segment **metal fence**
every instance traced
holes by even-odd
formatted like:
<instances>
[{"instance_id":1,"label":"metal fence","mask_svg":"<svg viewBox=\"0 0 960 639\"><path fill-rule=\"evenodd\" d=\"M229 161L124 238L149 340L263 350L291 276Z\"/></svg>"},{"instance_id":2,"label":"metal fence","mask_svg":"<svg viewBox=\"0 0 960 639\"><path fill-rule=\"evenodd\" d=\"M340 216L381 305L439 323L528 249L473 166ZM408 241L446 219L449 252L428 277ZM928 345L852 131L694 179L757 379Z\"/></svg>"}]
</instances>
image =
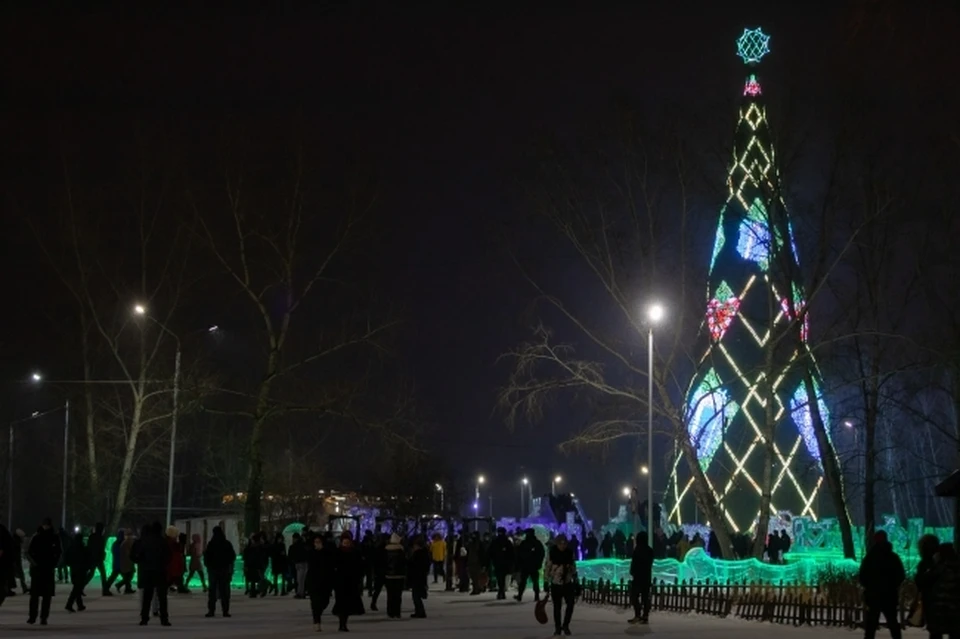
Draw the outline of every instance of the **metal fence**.
<instances>
[{"instance_id":1,"label":"metal fence","mask_svg":"<svg viewBox=\"0 0 960 639\"><path fill-rule=\"evenodd\" d=\"M651 609L658 611L695 613L721 617L734 616L741 619L762 621L797 626L804 625L853 627L863 627L865 610L860 589L849 585L835 586L831 590L802 586L792 586L780 584L747 584L691 583L683 582L672 584L661 581L653 584L651 591ZM630 583L582 580L581 599L584 603L625 607L630 607ZM916 587L910 582L906 582L900 591L898 620L903 627L910 613L910 607L916 599Z\"/></svg>"}]
</instances>

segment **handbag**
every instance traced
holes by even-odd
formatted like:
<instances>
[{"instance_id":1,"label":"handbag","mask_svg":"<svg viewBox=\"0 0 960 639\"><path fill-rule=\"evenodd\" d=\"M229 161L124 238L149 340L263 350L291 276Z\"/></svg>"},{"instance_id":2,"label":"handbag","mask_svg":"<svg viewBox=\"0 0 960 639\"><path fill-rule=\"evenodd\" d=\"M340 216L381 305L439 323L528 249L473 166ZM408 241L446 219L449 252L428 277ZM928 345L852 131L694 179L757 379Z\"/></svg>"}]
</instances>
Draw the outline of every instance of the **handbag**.
<instances>
[{"instance_id":1,"label":"handbag","mask_svg":"<svg viewBox=\"0 0 960 639\"><path fill-rule=\"evenodd\" d=\"M546 594L543 599L537 601L534 608L535 618L542 626L548 623L548 615L546 609L547 604L549 600L549 594Z\"/></svg>"}]
</instances>

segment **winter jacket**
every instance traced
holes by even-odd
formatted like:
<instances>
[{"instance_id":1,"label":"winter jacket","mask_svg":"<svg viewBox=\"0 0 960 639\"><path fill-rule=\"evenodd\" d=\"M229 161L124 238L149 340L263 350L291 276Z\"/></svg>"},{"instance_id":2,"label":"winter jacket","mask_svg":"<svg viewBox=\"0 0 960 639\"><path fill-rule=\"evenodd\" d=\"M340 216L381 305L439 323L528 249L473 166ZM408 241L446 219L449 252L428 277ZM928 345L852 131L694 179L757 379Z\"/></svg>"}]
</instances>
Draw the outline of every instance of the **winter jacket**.
<instances>
[{"instance_id":1,"label":"winter jacket","mask_svg":"<svg viewBox=\"0 0 960 639\"><path fill-rule=\"evenodd\" d=\"M288 561L293 564L304 563L308 563L308 548L302 539L295 539L289 548L288 555Z\"/></svg>"},{"instance_id":2,"label":"winter jacket","mask_svg":"<svg viewBox=\"0 0 960 639\"><path fill-rule=\"evenodd\" d=\"M520 569L526 572L531 573L539 571L542 569L545 557L545 550L543 545L536 537L533 532L529 532L521 543L517 550L517 562Z\"/></svg>"},{"instance_id":3,"label":"winter jacket","mask_svg":"<svg viewBox=\"0 0 960 639\"><path fill-rule=\"evenodd\" d=\"M509 570L513 563L514 559L514 548L512 542L504 535L498 534L492 541L489 548L489 553L490 561L493 565L504 569Z\"/></svg>"},{"instance_id":4,"label":"winter jacket","mask_svg":"<svg viewBox=\"0 0 960 639\"><path fill-rule=\"evenodd\" d=\"M595 536L589 535L584 542L584 559L592 560L597 558L599 543Z\"/></svg>"},{"instance_id":5,"label":"winter jacket","mask_svg":"<svg viewBox=\"0 0 960 639\"><path fill-rule=\"evenodd\" d=\"M389 543L385 548L385 579L405 579L407 570L405 550L400 543L400 539L397 535L393 535Z\"/></svg>"},{"instance_id":6,"label":"winter jacket","mask_svg":"<svg viewBox=\"0 0 960 639\"><path fill-rule=\"evenodd\" d=\"M641 587L650 587L652 580L652 571L654 556L650 547L646 544L645 540L641 540L635 547L631 560L630 573L634 583Z\"/></svg>"},{"instance_id":7,"label":"winter jacket","mask_svg":"<svg viewBox=\"0 0 960 639\"><path fill-rule=\"evenodd\" d=\"M415 588L426 589L429 575L431 559L427 549L422 547L413 551L410 556L407 566L407 580L408 585L411 589Z\"/></svg>"},{"instance_id":8,"label":"winter jacket","mask_svg":"<svg viewBox=\"0 0 960 639\"><path fill-rule=\"evenodd\" d=\"M315 548L310 549L308 556L308 568L306 578L307 588L312 593L316 592L328 596L334 585L336 555L337 551L325 547L319 550Z\"/></svg>"},{"instance_id":9,"label":"winter jacket","mask_svg":"<svg viewBox=\"0 0 960 639\"><path fill-rule=\"evenodd\" d=\"M430 545L430 550L431 560L434 562L441 562L445 561L446 555L446 542L441 539L435 539Z\"/></svg>"},{"instance_id":10,"label":"winter jacket","mask_svg":"<svg viewBox=\"0 0 960 639\"><path fill-rule=\"evenodd\" d=\"M170 552L167 557L166 570L167 583L172 585L178 583L185 571L185 558L182 547L178 539L167 537L165 540Z\"/></svg>"},{"instance_id":11,"label":"winter jacket","mask_svg":"<svg viewBox=\"0 0 960 639\"><path fill-rule=\"evenodd\" d=\"M222 573L228 571L232 573L235 565L236 557L236 553L232 544L225 536L220 526L213 528L212 537L203 553L203 560L204 564L209 571L215 573Z\"/></svg>"},{"instance_id":12,"label":"winter jacket","mask_svg":"<svg viewBox=\"0 0 960 639\"><path fill-rule=\"evenodd\" d=\"M74 584L86 584L88 573L91 567L91 558L87 546L84 545L82 534L78 533L74 538L66 552L65 563L70 569L71 582Z\"/></svg>"},{"instance_id":13,"label":"winter jacket","mask_svg":"<svg viewBox=\"0 0 960 639\"><path fill-rule=\"evenodd\" d=\"M87 546L91 562L91 566L96 566L105 560L106 556L106 540L103 534L102 528L98 528L88 537Z\"/></svg>"},{"instance_id":14,"label":"winter jacket","mask_svg":"<svg viewBox=\"0 0 960 639\"><path fill-rule=\"evenodd\" d=\"M572 584L576 583L578 579L576 563L574 558L573 549L569 546L563 551L555 546L550 549L549 555L544 573L544 579L545 583L558 586Z\"/></svg>"},{"instance_id":15,"label":"winter jacket","mask_svg":"<svg viewBox=\"0 0 960 639\"><path fill-rule=\"evenodd\" d=\"M32 538L28 549L28 553L31 561L31 568L43 571L52 571L57 567L62 555L62 548L60 538L52 528L41 528Z\"/></svg>"},{"instance_id":16,"label":"winter jacket","mask_svg":"<svg viewBox=\"0 0 960 639\"><path fill-rule=\"evenodd\" d=\"M333 554L335 564L334 579L335 603L332 612L335 616L342 616L361 615L365 612L361 595L364 574L362 557L359 549L351 543L347 545L341 542L341 547Z\"/></svg>"},{"instance_id":17,"label":"winter jacket","mask_svg":"<svg viewBox=\"0 0 960 639\"><path fill-rule=\"evenodd\" d=\"M166 538L159 533L149 532L141 537L134 545L131 556L138 567L138 581L142 581L146 572L153 578L161 575L165 581L167 573L167 568L170 558L170 547Z\"/></svg>"},{"instance_id":18,"label":"winter jacket","mask_svg":"<svg viewBox=\"0 0 960 639\"><path fill-rule=\"evenodd\" d=\"M960 636L960 563L956 560L938 562L926 575L925 580L927 595L923 602L927 620L927 628L931 635L936 634L955 636Z\"/></svg>"},{"instance_id":19,"label":"winter jacket","mask_svg":"<svg viewBox=\"0 0 960 639\"><path fill-rule=\"evenodd\" d=\"M284 574L287 568L287 556L285 543L281 538L272 544L269 550L271 570L272 574Z\"/></svg>"},{"instance_id":20,"label":"winter jacket","mask_svg":"<svg viewBox=\"0 0 960 639\"><path fill-rule=\"evenodd\" d=\"M864 601L870 608L896 604L899 597L899 589L905 578L905 571L900 557L893 552L891 544L885 540L876 543L867 553L861 564L859 576L860 582L864 589Z\"/></svg>"}]
</instances>

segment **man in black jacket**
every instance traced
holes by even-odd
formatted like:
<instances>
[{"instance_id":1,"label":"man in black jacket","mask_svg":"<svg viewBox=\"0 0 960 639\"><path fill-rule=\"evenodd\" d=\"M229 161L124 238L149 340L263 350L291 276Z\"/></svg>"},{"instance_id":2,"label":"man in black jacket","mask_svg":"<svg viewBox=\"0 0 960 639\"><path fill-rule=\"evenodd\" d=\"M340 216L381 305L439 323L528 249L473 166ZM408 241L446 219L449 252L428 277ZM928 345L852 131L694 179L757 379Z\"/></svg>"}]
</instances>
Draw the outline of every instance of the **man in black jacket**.
<instances>
[{"instance_id":1,"label":"man in black jacket","mask_svg":"<svg viewBox=\"0 0 960 639\"><path fill-rule=\"evenodd\" d=\"M526 531L524 539L517 549L517 560L520 571L518 593L514 598L519 602L522 598L528 579L532 579L535 600L539 602L540 586L540 574L545 558L545 550L543 544L536 538L535 531L531 528Z\"/></svg>"},{"instance_id":2,"label":"man in black jacket","mask_svg":"<svg viewBox=\"0 0 960 639\"><path fill-rule=\"evenodd\" d=\"M507 584L507 580L511 572L512 566L514 559L514 548L512 543L506 535L506 529L501 527L497 529L497 535L491 542L488 550L490 561L494 570L498 589L497 600L506 599L505 591Z\"/></svg>"},{"instance_id":3,"label":"man in black jacket","mask_svg":"<svg viewBox=\"0 0 960 639\"><path fill-rule=\"evenodd\" d=\"M428 577L432 561L424 540L419 536L414 539L410 557L407 567L407 580L410 588L415 611L410 618L426 618L426 614L423 601L427 596L428 586Z\"/></svg>"},{"instance_id":4,"label":"man in black jacket","mask_svg":"<svg viewBox=\"0 0 960 639\"><path fill-rule=\"evenodd\" d=\"M385 586L387 593L387 610L388 618L401 618L402 594L407 573L406 560L406 553L402 545L402 538L395 533L390 536L390 541L385 547Z\"/></svg>"},{"instance_id":5,"label":"man in black jacket","mask_svg":"<svg viewBox=\"0 0 960 639\"><path fill-rule=\"evenodd\" d=\"M106 550L105 552L106 539L103 534L105 525L101 522L97 522L95 526L95 530L91 533L87 541L87 547L90 558L90 569L87 581L88 584L94 577L99 572L103 596L112 596L109 586L105 568L105 562Z\"/></svg>"},{"instance_id":6,"label":"man in black jacket","mask_svg":"<svg viewBox=\"0 0 960 639\"><path fill-rule=\"evenodd\" d=\"M145 626L149 623L151 606L154 595L158 598L161 626L170 626L168 611L166 566L170 558L170 547L163 535L162 525L158 522L154 522L152 526L144 526L141 537L134 546L133 557L138 566L138 580L142 591L141 616L140 626Z\"/></svg>"},{"instance_id":7,"label":"man in black jacket","mask_svg":"<svg viewBox=\"0 0 960 639\"><path fill-rule=\"evenodd\" d=\"M212 529L212 537L203 554L203 559L209 579L208 604L208 613L204 616L211 618L215 616L216 602L219 597L223 617L229 618L231 579L235 568L236 553L232 544L226 537L222 529L218 525Z\"/></svg>"},{"instance_id":8,"label":"man in black jacket","mask_svg":"<svg viewBox=\"0 0 960 639\"><path fill-rule=\"evenodd\" d=\"M31 566L30 570L31 578L31 594L29 604L28 624L34 624L37 618L39 606L40 625L47 625L51 601L55 588L55 572L62 556L62 547L60 539L53 527L50 519L46 518L37 532L31 540L28 550Z\"/></svg>"},{"instance_id":9,"label":"man in black jacket","mask_svg":"<svg viewBox=\"0 0 960 639\"><path fill-rule=\"evenodd\" d=\"M650 608L650 590L652 582L652 570L654 558L653 552L647 542L646 535L638 535L631 561L630 571L632 579L630 597L635 614L634 618L628 621L632 624L647 624Z\"/></svg>"},{"instance_id":10,"label":"man in black jacket","mask_svg":"<svg viewBox=\"0 0 960 639\"><path fill-rule=\"evenodd\" d=\"M887 621L893 639L901 639L901 629L897 614L900 587L905 578L905 572L901 559L893 550L885 532L881 530L875 533L872 545L861 563L859 579L864 589L864 602L867 608L865 623L865 639L874 639L879 622L881 612Z\"/></svg>"}]
</instances>

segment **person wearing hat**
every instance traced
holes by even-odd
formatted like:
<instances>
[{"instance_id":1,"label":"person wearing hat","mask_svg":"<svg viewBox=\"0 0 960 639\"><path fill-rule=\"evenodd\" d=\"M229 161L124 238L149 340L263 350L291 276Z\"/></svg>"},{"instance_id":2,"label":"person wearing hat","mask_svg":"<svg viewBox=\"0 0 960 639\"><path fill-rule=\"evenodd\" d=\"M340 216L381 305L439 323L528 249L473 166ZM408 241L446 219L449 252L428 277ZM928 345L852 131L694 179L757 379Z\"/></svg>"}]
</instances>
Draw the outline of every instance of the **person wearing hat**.
<instances>
[{"instance_id":1,"label":"person wearing hat","mask_svg":"<svg viewBox=\"0 0 960 639\"><path fill-rule=\"evenodd\" d=\"M864 602L866 606L865 631L865 639L874 639L878 627L881 612L886 620L893 639L901 639L901 629L898 614L899 589L905 578L905 571L900 557L894 552L885 532L881 530L874 534L872 544L861 563L859 579L864 589Z\"/></svg>"},{"instance_id":2,"label":"person wearing hat","mask_svg":"<svg viewBox=\"0 0 960 639\"><path fill-rule=\"evenodd\" d=\"M339 619L339 631L348 631L347 623L349 616L363 615L365 611L361 596L364 574L362 556L354 543L352 534L348 531L344 531L340 538L340 546L335 555L334 590L336 600L332 611Z\"/></svg>"},{"instance_id":3,"label":"person wearing hat","mask_svg":"<svg viewBox=\"0 0 960 639\"><path fill-rule=\"evenodd\" d=\"M400 536L394 532L385 548L385 586L387 593L387 610L388 618L398 619L401 617L402 595L407 574L406 555Z\"/></svg>"}]
</instances>

